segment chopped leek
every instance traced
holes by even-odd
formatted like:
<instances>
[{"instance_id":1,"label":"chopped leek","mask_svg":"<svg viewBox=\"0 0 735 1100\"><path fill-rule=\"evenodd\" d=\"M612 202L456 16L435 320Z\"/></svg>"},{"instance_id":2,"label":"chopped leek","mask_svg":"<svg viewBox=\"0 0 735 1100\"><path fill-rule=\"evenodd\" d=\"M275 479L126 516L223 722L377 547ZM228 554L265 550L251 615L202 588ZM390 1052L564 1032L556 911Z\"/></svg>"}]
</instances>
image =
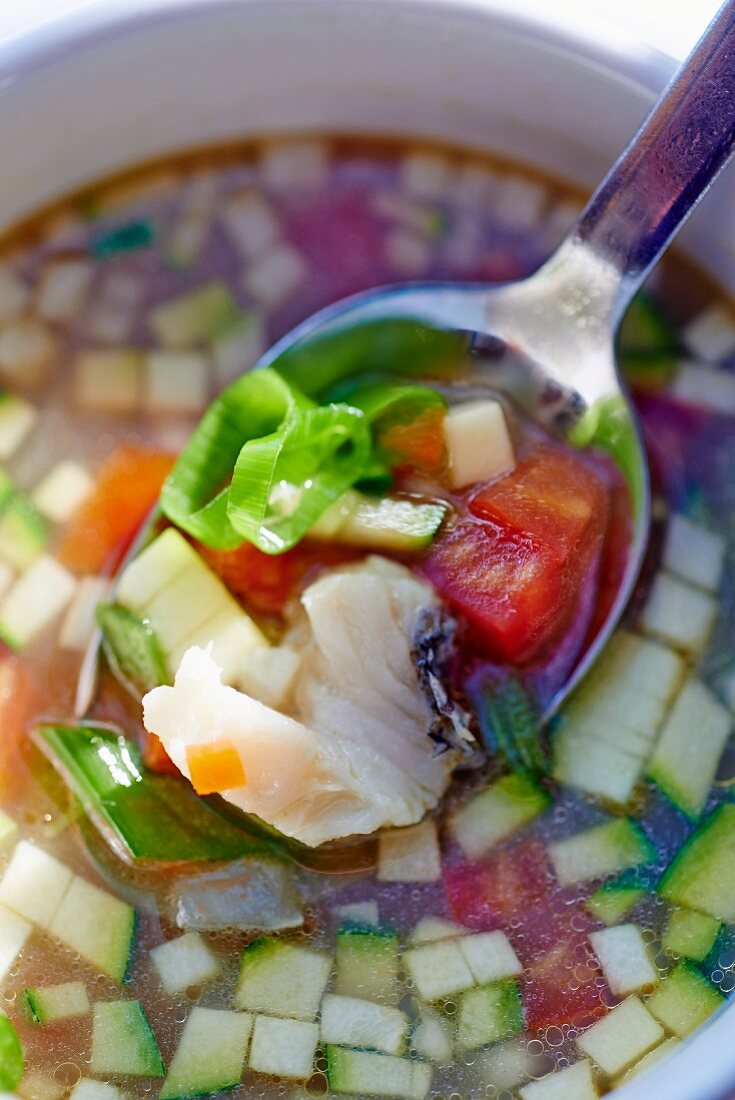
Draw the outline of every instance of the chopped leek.
<instances>
[{"instance_id":1,"label":"chopped leek","mask_svg":"<svg viewBox=\"0 0 735 1100\"><path fill-rule=\"evenodd\" d=\"M203 861L235 859L245 855L272 853L276 844L251 836L195 794L183 780L147 772L143 766L137 748L123 736L109 727L42 724L36 729L35 739L79 799L88 815L114 849L125 858L154 861Z\"/></svg>"}]
</instances>

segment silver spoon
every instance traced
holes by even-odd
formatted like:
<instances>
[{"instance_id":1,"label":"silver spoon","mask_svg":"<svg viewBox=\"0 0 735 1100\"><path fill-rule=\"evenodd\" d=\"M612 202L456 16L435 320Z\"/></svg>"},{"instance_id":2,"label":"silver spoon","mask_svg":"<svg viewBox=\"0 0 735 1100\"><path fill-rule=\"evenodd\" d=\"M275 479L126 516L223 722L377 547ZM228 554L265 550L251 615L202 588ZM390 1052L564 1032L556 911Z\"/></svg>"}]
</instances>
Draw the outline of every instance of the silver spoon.
<instances>
[{"instance_id":1,"label":"silver spoon","mask_svg":"<svg viewBox=\"0 0 735 1100\"><path fill-rule=\"evenodd\" d=\"M649 521L649 490L646 460L638 428L615 361L614 336L626 308L648 272L731 155L735 138L735 0L730 0L721 9L618 161L606 176L553 256L530 279L497 286L410 283L371 291L336 304L311 317L274 346L257 366L288 363L290 368L308 373L323 355L378 355L389 346L396 327L412 329L418 343L430 341L439 332L458 333L477 364L476 382L508 392L532 419L576 445L596 445L608 451L628 483L633 509L633 532L627 566L608 616L570 676L550 701L542 718L549 718L596 660L618 622L636 580L645 548ZM86 714L94 696L99 640L97 635L84 658L78 686L77 714Z\"/></svg>"}]
</instances>

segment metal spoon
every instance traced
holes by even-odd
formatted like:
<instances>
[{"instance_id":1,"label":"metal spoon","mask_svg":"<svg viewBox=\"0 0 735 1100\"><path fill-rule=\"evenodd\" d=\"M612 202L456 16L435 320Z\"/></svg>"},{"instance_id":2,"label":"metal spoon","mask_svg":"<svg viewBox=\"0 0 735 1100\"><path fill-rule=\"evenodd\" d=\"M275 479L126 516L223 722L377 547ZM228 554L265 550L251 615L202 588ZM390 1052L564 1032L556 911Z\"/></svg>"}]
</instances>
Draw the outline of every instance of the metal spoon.
<instances>
[{"instance_id":1,"label":"metal spoon","mask_svg":"<svg viewBox=\"0 0 735 1100\"><path fill-rule=\"evenodd\" d=\"M561 689L552 697L543 717L548 720L596 659L616 626L636 580L645 548L649 519L649 490L646 460L638 429L615 361L614 338L621 318L643 279L732 154L735 137L735 0L730 0L719 12L618 161L609 172L556 252L534 275L523 281L497 286L410 283L360 294L314 315L275 345L257 365L266 366L280 361L308 373L323 355L361 357L367 362L398 350L395 333L411 331L417 347L429 346L439 333L456 333L472 358L475 383L508 392L529 417L576 445L594 445L607 449L628 483L633 509L633 532L626 570L606 620ZM95 638L85 656L78 685L77 714L85 714L93 698L99 637Z\"/></svg>"}]
</instances>

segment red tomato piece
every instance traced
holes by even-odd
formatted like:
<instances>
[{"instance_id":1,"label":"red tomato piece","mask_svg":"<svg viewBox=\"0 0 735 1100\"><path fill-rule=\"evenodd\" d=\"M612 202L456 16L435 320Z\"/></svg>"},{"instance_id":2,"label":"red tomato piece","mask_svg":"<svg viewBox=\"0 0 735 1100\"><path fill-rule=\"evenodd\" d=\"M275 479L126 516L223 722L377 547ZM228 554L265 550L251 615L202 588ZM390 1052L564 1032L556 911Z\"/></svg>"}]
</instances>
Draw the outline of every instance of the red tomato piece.
<instances>
[{"instance_id":1,"label":"red tomato piece","mask_svg":"<svg viewBox=\"0 0 735 1100\"><path fill-rule=\"evenodd\" d=\"M527 967L521 979L521 990L527 1027L536 1030L545 1027L567 1024L580 1025L590 1022L607 1011L604 983L601 979L601 972L591 955L584 935L571 933L559 940L540 957L530 960L520 955Z\"/></svg>"},{"instance_id":2,"label":"red tomato piece","mask_svg":"<svg viewBox=\"0 0 735 1100\"><path fill-rule=\"evenodd\" d=\"M492 930L503 926L546 898L553 885L553 880L544 848L538 840L529 839L509 848L501 849L481 863L464 863L447 866L444 875L444 887L450 908L455 918L468 927L479 930Z\"/></svg>"},{"instance_id":3,"label":"red tomato piece","mask_svg":"<svg viewBox=\"0 0 735 1100\"><path fill-rule=\"evenodd\" d=\"M467 619L477 642L489 646L494 656L520 664L530 660L562 631L579 605L584 588L598 562L607 523L607 491L603 479L580 457L550 446L542 446L517 466L510 475L473 493L468 503L474 518L466 518L437 540L425 560L424 571L442 596Z\"/></svg>"},{"instance_id":4,"label":"red tomato piece","mask_svg":"<svg viewBox=\"0 0 735 1100\"><path fill-rule=\"evenodd\" d=\"M0 662L0 791L11 799L22 797L27 779L27 771L22 761L22 746L28 726L34 713L38 713L40 702L38 690L28 667L19 657L5 655Z\"/></svg>"}]
</instances>

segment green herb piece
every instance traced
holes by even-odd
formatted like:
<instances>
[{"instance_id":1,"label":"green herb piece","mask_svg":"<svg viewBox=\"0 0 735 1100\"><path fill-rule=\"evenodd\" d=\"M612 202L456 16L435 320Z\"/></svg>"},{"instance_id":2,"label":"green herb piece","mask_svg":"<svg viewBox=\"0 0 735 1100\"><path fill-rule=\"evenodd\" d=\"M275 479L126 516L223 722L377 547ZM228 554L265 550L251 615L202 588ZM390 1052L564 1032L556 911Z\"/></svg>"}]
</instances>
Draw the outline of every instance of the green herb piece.
<instances>
[{"instance_id":1,"label":"green herb piece","mask_svg":"<svg viewBox=\"0 0 735 1100\"><path fill-rule=\"evenodd\" d=\"M90 252L99 259L106 260L122 254L148 247L154 242L155 232L153 225L148 221L134 221L111 229L103 233L94 236L90 244Z\"/></svg>"},{"instance_id":2,"label":"green herb piece","mask_svg":"<svg viewBox=\"0 0 735 1100\"><path fill-rule=\"evenodd\" d=\"M0 1090L6 1093L11 1093L22 1079L24 1068L23 1050L18 1035L11 1021L6 1016L0 1016Z\"/></svg>"},{"instance_id":3,"label":"green herb piece","mask_svg":"<svg viewBox=\"0 0 735 1100\"><path fill-rule=\"evenodd\" d=\"M141 697L154 687L170 683L171 679L165 656L151 624L141 619L128 609L116 604L99 603L96 610L96 620L102 631L102 647L109 666L116 678L136 697Z\"/></svg>"},{"instance_id":4,"label":"green herb piece","mask_svg":"<svg viewBox=\"0 0 735 1100\"><path fill-rule=\"evenodd\" d=\"M513 675L501 680L485 681L480 688L478 702L478 715L483 733L493 746L497 754L503 758L513 771L521 771L537 776L548 773L548 759L541 742L541 721L537 706L518 678Z\"/></svg>"},{"instance_id":5,"label":"green herb piece","mask_svg":"<svg viewBox=\"0 0 735 1100\"><path fill-rule=\"evenodd\" d=\"M111 846L125 858L154 861L195 861L228 860L254 854L272 854L276 845L249 835L232 821L218 813L212 804L198 797L184 780L150 773L143 767L137 747L112 728L91 725L73 726L42 724L36 729L35 740L60 773L91 819Z\"/></svg>"}]
</instances>

